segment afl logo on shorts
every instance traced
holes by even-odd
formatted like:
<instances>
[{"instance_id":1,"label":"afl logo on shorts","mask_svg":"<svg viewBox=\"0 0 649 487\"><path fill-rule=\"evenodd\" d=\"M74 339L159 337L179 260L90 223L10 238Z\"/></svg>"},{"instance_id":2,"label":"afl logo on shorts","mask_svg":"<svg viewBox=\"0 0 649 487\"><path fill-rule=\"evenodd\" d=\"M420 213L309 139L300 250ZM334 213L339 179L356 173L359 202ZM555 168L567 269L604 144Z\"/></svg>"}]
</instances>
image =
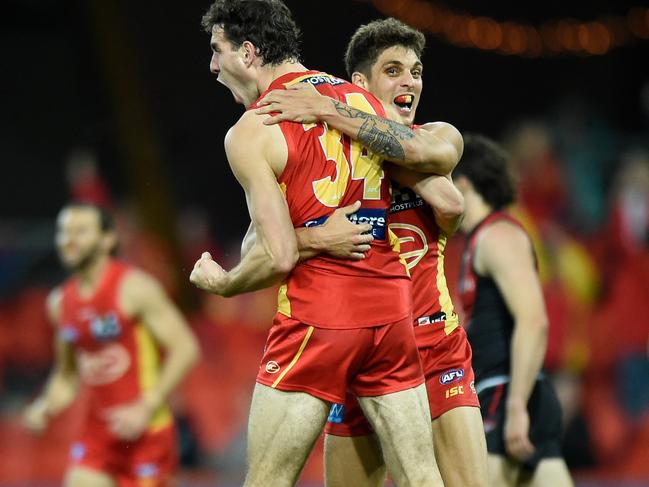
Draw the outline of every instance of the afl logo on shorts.
<instances>
[{"instance_id":1,"label":"afl logo on shorts","mask_svg":"<svg viewBox=\"0 0 649 487\"><path fill-rule=\"evenodd\" d=\"M265 369L267 373L272 374L273 374L277 373L280 369L280 367L278 363L274 361L268 361L266 365Z\"/></svg>"},{"instance_id":2,"label":"afl logo on shorts","mask_svg":"<svg viewBox=\"0 0 649 487\"><path fill-rule=\"evenodd\" d=\"M447 371L440 375L439 380L440 384L444 385L462 380L464 376L464 370L460 368L452 369Z\"/></svg>"}]
</instances>

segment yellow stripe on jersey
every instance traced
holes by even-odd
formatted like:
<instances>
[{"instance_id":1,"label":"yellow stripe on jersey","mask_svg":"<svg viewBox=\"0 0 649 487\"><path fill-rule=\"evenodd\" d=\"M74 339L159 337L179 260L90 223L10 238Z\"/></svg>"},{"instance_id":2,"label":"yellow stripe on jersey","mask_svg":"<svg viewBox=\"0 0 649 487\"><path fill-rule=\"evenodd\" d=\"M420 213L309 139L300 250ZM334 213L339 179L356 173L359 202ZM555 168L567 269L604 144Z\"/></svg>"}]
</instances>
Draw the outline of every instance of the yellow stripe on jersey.
<instances>
[{"instance_id":1,"label":"yellow stripe on jersey","mask_svg":"<svg viewBox=\"0 0 649 487\"><path fill-rule=\"evenodd\" d=\"M440 294L439 301L441 310L446 316L444 331L448 335L459 326L459 318L455 312L446 281L444 270L444 252L447 241L447 236L441 232L437 242L438 250L437 277L437 288Z\"/></svg>"},{"instance_id":2,"label":"yellow stripe on jersey","mask_svg":"<svg viewBox=\"0 0 649 487\"><path fill-rule=\"evenodd\" d=\"M144 324L138 323L135 327L135 341L137 349L137 361L139 365L138 376L141 391L147 391L152 389L156 384L159 378L160 362L160 356L153 337ZM164 404L156 411L151 420L149 426L149 431L156 431L168 426L172 421L172 416L168 407Z\"/></svg>"},{"instance_id":3,"label":"yellow stripe on jersey","mask_svg":"<svg viewBox=\"0 0 649 487\"><path fill-rule=\"evenodd\" d=\"M309 340L312 335L314 330L314 326L309 326L306 334L296 354L292 360L286 368L274 382L271 387L275 388L283 378L292 368L299 359L307 345Z\"/></svg>"},{"instance_id":4,"label":"yellow stripe on jersey","mask_svg":"<svg viewBox=\"0 0 649 487\"><path fill-rule=\"evenodd\" d=\"M277 308L278 312L283 314L288 317L291 317L291 304L287 294L287 283L285 282L279 287L278 294L278 303Z\"/></svg>"}]
</instances>

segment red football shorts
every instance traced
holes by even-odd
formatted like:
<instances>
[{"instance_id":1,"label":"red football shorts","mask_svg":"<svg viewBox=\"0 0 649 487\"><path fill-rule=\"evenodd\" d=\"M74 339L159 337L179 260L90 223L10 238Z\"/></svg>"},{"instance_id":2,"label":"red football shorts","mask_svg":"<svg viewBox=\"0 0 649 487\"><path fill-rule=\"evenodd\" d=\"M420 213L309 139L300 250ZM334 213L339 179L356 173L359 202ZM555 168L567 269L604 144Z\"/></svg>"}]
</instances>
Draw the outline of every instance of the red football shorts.
<instances>
[{"instance_id":1,"label":"red football shorts","mask_svg":"<svg viewBox=\"0 0 649 487\"><path fill-rule=\"evenodd\" d=\"M463 406L480 407L474 384L474 374L471 364L472 352L463 327L458 327L434 346L422 346L419 350L426 380L426 386L432 420L455 408ZM365 418L356 398L348 394L344 406L334 403L325 429L325 433L339 436L364 436L373 433L372 427ZM426 342L429 334L433 332L432 326L415 327L415 334L419 343Z\"/></svg>"},{"instance_id":2,"label":"red football shorts","mask_svg":"<svg viewBox=\"0 0 649 487\"><path fill-rule=\"evenodd\" d=\"M172 487L178 462L175 429L172 425L161 430L146 433L138 440L131 442L118 440L105 434L96 434L90 428L86 430L79 441L73 443L70 453L70 467L80 466L105 473L113 477L119 487Z\"/></svg>"},{"instance_id":3,"label":"red football shorts","mask_svg":"<svg viewBox=\"0 0 649 487\"><path fill-rule=\"evenodd\" d=\"M374 327L351 329L332 329L316 328L278 313L269 334L256 382L284 391L301 391L330 402L344 402L347 390L357 396L378 396L413 388L425 382L410 318L391 324Z\"/></svg>"}]
</instances>

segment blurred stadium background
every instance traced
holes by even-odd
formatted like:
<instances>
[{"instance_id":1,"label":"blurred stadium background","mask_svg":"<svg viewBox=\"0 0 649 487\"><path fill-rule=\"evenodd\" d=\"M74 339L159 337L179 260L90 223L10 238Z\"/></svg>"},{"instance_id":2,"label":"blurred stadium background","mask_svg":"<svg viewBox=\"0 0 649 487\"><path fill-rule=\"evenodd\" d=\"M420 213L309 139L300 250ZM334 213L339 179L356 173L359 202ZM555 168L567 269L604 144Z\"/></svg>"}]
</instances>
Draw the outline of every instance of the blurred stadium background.
<instances>
[{"instance_id":1,"label":"blurred stadium background","mask_svg":"<svg viewBox=\"0 0 649 487\"><path fill-rule=\"evenodd\" d=\"M243 110L209 73L209 37L200 30L200 19L210 0L175 2L144 0L3 0L0 18L1 92L0 141L0 486L58 486L82 401L56 420L44 438L32 438L19 424L20 409L38 392L50 369L52 332L42 306L48 290L65 277L52 249L54 218L59 207L72 198L89 199L110 207L118 218L122 255L157 276L186 313L202 344L204 359L174 397L173 405L181 426L182 486L237 485L244 469L245 429L250 395L274 304L274 290L228 299L205 296L188 286L189 271L202 250L208 250L227 266L238 259L239 243L249 222L243 196L225 161L222 137ZM359 24L390 14L426 32L424 93L417 120L447 120L464 132L482 132L500 141L509 149L520 184L520 201L515 209L532 232L539 254L551 324L547 366L556 384L564 409L566 459L580 486L649 486L649 7L644 0L547 1L542 2L386 0L306 2L286 0L303 30L304 64L344 77L342 57L346 41ZM322 456L320 442L302 475L301 485L321 486ZM446 270L455 291L462 237L450 241Z\"/></svg>"}]
</instances>

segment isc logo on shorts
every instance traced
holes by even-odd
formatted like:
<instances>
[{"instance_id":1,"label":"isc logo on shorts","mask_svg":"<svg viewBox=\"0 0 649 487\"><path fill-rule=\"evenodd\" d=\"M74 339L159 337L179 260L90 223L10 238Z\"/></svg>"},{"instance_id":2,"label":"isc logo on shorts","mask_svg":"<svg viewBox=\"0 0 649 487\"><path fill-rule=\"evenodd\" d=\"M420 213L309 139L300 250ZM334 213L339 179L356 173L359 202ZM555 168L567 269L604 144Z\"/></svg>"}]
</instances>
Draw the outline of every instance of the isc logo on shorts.
<instances>
[{"instance_id":1,"label":"isc logo on shorts","mask_svg":"<svg viewBox=\"0 0 649 487\"><path fill-rule=\"evenodd\" d=\"M445 372L440 375L439 380L440 384L445 385L454 382L460 381L464 376L464 370L460 368L452 369Z\"/></svg>"},{"instance_id":2,"label":"isc logo on shorts","mask_svg":"<svg viewBox=\"0 0 649 487\"><path fill-rule=\"evenodd\" d=\"M278 363L274 361L268 361L265 367L266 372L270 374L274 374L278 372L280 369L280 367Z\"/></svg>"},{"instance_id":3,"label":"isc logo on shorts","mask_svg":"<svg viewBox=\"0 0 649 487\"><path fill-rule=\"evenodd\" d=\"M332 423L336 423L338 424L343 422L344 416L344 405L342 404L332 403L330 411L327 421Z\"/></svg>"},{"instance_id":4,"label":"isc logo on shorts","mask_svg":"<svg viewBox=\"0 0 649 487\"><path fill-rule=\"evenodd\" d=\"M454 386L447 390L445 394L446 399L459 395L463 395L464 393L464 387L462 386Z\"/></svg>"}]
</instances>

